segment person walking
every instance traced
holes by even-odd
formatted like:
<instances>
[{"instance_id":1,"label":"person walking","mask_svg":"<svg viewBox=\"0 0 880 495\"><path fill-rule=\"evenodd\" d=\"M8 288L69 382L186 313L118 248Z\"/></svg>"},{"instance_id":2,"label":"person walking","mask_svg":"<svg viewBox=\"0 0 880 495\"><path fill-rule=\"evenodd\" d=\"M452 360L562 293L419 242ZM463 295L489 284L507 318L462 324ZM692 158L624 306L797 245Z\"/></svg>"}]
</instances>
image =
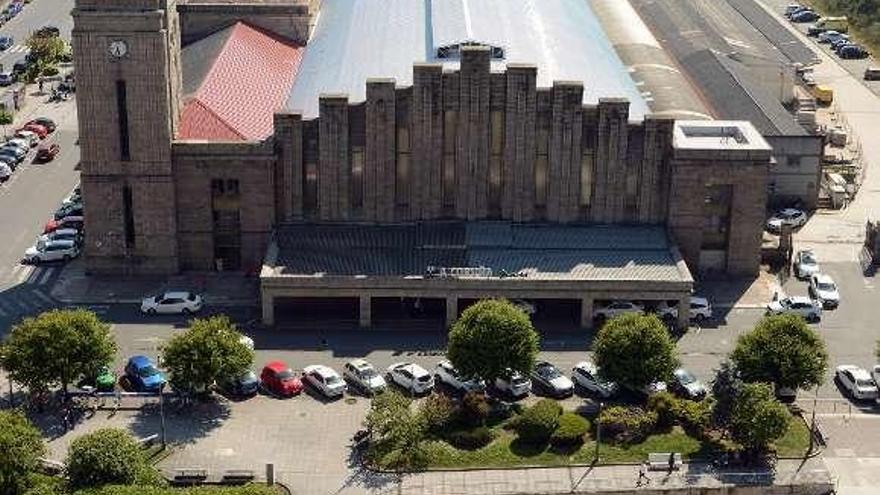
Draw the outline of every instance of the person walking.
<instances>
[{"instance_id":1,"label":"person walking","mask_svg":"<svg viewBox=\"0 0 880 495\"><path fill-rule=\"evenodd\" d=\"M647 475L648 466L647 462L643 462L639 468L639 475L636 486L639 487L645 485L650 484L650 479Z\"/></svg>"},{"instance_id":2,"label":"person walking","mask_svg":"<svg viewBox=\"0 0 880 495\"><path fill-rule=\"evenodd\" d=\"M668 469L668 473L671 475L675 468L675 456L674 452L669 454Z\"/></svg>"}]
</instances>

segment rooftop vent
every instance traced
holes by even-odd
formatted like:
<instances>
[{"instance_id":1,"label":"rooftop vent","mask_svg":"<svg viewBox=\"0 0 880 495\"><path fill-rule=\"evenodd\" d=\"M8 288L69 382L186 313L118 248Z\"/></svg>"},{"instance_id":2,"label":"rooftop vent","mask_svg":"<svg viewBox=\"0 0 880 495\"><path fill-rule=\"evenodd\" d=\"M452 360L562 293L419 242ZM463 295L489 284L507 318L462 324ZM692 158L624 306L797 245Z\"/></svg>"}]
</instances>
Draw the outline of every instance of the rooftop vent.
<instances>
[{"instance_id":1,"label":"rooftop vent","mask_svg":"<svg viewBox=\"0 0 880 495\"><path fill-rule=\"evenodd\" d=\"M436 53L436 57L439 59L459 59L460 57L461 48L467 46L489 46L491 53L491 58L497 60L505 59L505 53L504 48L496 46L489 45L475 41L464 41L459 43L444 45L437 48Z\"/></svg>"}]
</instances>

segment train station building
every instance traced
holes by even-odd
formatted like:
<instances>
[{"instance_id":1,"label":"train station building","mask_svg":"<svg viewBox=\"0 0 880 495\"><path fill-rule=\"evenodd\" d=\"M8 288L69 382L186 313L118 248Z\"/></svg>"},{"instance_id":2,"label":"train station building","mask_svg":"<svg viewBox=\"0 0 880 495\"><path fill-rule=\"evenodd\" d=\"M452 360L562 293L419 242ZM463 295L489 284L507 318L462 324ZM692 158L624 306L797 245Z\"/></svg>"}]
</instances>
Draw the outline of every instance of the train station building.
<instances>
[{"instance_id":1,"label":"train station building","mask_svg":"<svg viewBox=\"0 0 880 495\"><path fill-rule=\"evenodd\" d=\"M290 303L308 313L308 301L347 300L362 326L370 326L383 301L406 299L416 305L441 303L448 324L467 301L487 297L569 302L581 326L589 327L595 302L620 299L675 302L683 323L694 279L711 272L753 277L758 270L771 149L751 124L742 121L676 120L676 113L658 109L623 65L587 2L486 0L478 2L457 0L329 0L285 4L251 1L227 4L154 0L76 0L73 45L77 74L87 267L93 273L172 274L184 271L239 271L260 276L264 321L278 322L278 307Z\"/></svg>"}]
</instances>

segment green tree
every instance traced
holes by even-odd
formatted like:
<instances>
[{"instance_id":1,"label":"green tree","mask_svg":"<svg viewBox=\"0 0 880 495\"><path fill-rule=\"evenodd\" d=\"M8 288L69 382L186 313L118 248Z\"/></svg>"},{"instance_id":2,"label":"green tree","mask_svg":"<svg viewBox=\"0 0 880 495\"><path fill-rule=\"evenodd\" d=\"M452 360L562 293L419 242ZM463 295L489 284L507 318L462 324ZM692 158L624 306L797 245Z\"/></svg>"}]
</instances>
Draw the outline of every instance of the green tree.
<instances>
[{"instance_id":1,"label":"green tree","mask_svg":"<svg viewBox=\"0 0 880 495\"><path fill-rule=\"evenodd\" d=\"M782 437L787 431L790 419L790 415L787 409L775 399L772 387L765 383L749 383L743 385L731 410L729 429L733 439L750 452L765 452L773 442Z\"/></svg>"},{"instance_id":2,"label":"green tree","mask_svg":"<svg viewBox=\"0 0 880 495\"><path fill-rule=\"evenodd\" d=\"M35 33L28 38L26 43L30 51L31 56L38 64L41 63L46 66L53 66L59 62L67 50L66 42L60 37L56 36L48 36L40 35Z\"/></svg>"},{"instance_id":3,"label":"green tree","mask_svg":"<svg viewBox=\"0 0 880 495\"><path fill-rule=\"evenodd\" d=\"M628 388L638 390L656 381L668 381L678 364L674 344L666 328L656 315L647 315L625 314L609 320L598 333L593 348L597 365L603 377Z\"/></svg>"},{"instance_id":4,"label":"green tree","mask_svg":"<svg viewBox=\"0 0 880 495\"><path fill-rule=\"evenodd\" d=\"M127 485L136 483L146 470L150 470L142 450L136 439L127 431L117 428L104 428L84 435L74 440L69 446L66 464L68 480L73 488L97 487L107 484L118 484Z\"/></svg>"},{"instance_id":5,"label":"green tree","mask_svg":"<svg viewBox=\"0 0 880 495\"><path fill-rule=\"evenodd\" d=\"M162 352L162 364L169 371L171 384L178 390L199 393L206 392L214 382L241 375L252 365L254 357L253 351L240 341L241 335L227 316L215 316L205 319L194 319L186 331L175 336L167 343Z\"/></svg>"},{"instance_id":6,"label":"green tree","mask_svg":"<svg viewBox=\"0 0 880 495\"><path fill-rule=\"evenodd\" d=\"M40 431L18 412L0 411L0 492L4 495L13 495L20 492L24 487L24 483L30 473L35 470L38 465L39 459L45 452L45 446Z\"/></svg>"},{"instance_id":7,"label":"green tree","mask_svg":"<svg viewBox=\"0 0 880 495\"><path fill-rule=\"evenodd\" d=\"M0 349L0 363L8 371L10 378L34 391L44 391L54 386L60 386L66 392L67 386L82 377L92 375L101 367L112 361L116 351L116 345L111 335L109 325L99 320L93 312L80 309L76 310L54 310L40 314L35 318L27 318L13 327Z\"/></svg>"},{"instance_id":8,"label":"green tree","mask_svg":"<svg viewBox=\"0 0 880 495\"><path fill-rule=\"evenodd\" d=\"M12 113L8 111L4 106L0 110L0 126L3 126L4 136L8 136L7 126L13 124L14 120L14 117Z\"/></svg>"},{"instance_id":9,"label":"green tree","mask_svg":"<svg viewBox=\"0 0 880 495\"><path fill-rule=\"evenodd\" d=\"M774 315L763 318L752 331L740 337L730 359L739 371L743 380L747 382L764 382L773 384L779 388L807 388L820 385L823 381L827 367L828 357L823 339L798 315Z\"/></svg>"},{"instance_id":10,"label":"green tree","mask_svg":"<svg viewBox=\"0 0 880 495\"><path fill-rule=\"evenodd\" d=\"M427 423L422 415L413 412L410 400L395 390L389 390L373 398L370 409L364 423L371 433L371 438L368 455L379 466L392 469L416 469L422 467L425 462L424 452L421 444L427 432Z\"/></svg>"},{"instance_id":11,"label":"green tree","mask_svg":"<svg viewBox=\"0 0 880 495\"><path fill-rule=\"evenodd\" d=\"M527 315L506 300L495 299L480 301L466 309L450 330L447 354L450 361L463 375L473 377L478 376L490 383L499 377L506 377L511 369L526 374L530 373L534 366L539 347L539 337Z\"/></svg>"},{"instance_id":12,"label":"green tree","mask_svg":"<svg viewBox=\"0 0 880 495\"><path fill-rule=\"evenodd\" d=\"M715 399L712 410L712 420L715 425L720 426L724 426L728 424L731 412L736 400L736 398L742 387L743 383L739 376L738 369L728 361L726 359L716 371L711 390L713 399Z\"/></svg>"}]
</instances>

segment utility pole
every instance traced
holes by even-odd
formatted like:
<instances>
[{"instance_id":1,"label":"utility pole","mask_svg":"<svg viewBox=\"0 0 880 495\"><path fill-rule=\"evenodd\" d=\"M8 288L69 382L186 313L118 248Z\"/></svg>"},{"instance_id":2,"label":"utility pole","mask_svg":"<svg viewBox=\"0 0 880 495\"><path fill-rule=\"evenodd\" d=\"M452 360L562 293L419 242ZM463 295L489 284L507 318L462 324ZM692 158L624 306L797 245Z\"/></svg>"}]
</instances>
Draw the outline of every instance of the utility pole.
<instances>
[{"instance_id":1,"label":"utility pole","mask_svg":"<svg viewBox=\"0 0 880 495\"><path fill-rule=\"evenodd\" d=\"M601 440L601 423L599 419L604 404L600 401L596 418L596 437L594 459L594 464L598 464L599 460L599 451Z\"/></svg>"}]
</instances>

